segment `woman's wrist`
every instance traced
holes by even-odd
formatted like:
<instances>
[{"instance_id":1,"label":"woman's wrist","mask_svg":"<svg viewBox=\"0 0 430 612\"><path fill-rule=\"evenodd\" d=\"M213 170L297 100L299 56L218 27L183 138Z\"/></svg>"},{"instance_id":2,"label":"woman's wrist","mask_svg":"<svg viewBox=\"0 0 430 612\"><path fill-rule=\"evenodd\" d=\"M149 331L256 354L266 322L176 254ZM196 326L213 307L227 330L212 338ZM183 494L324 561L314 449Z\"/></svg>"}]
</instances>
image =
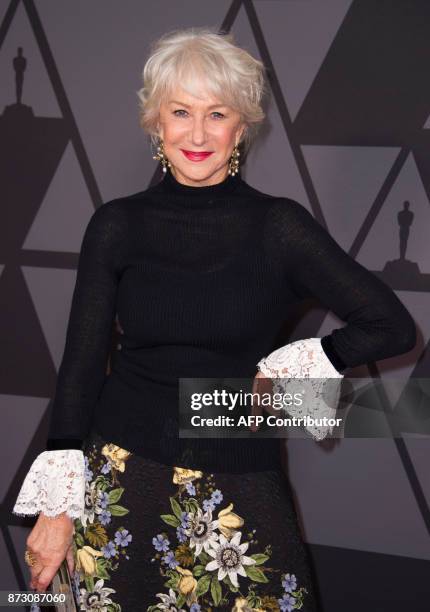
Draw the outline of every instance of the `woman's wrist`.
<instances>
[{"instance_id":1,"label":"woman's wrist","mask_svg":"<svg viewBox=\"0 0 430 612\"><path fill-rule=\"evenodd\" d=\"M77 449L46 450L38 455L32 464L24 480L13 509L13 513L21 516L38 514L42 512L46 517L56 517L64 512L71 518L81 518L84 512L85 500L85 458L82 450Z\"/></svg>"}]
</instances>

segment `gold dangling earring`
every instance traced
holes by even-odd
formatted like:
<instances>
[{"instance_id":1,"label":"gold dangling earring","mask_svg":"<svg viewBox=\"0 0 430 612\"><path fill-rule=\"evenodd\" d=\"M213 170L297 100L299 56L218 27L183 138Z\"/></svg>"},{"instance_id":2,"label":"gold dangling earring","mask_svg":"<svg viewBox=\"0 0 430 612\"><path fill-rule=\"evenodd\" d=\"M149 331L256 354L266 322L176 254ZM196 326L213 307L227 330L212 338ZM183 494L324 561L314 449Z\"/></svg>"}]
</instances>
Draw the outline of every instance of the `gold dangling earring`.
<instances>
[{"instance_id":1,"label":"gold dangling earring","mask_svg":"<svg viewBox=\"0 0 430 612\"><path fill-rule=\"evenodd\" d=\"M237 145L235 145L233 149L229 164L228 174L232 175L233 176L238 173L239 165L239 159L240 153Z\"/></svg>"},{"instance_id":2,"label":"gold dangling earring","mask_svg":"<svg viewBox=\"0 0 430 612\"><path fill-rule=\"evenodd\" d=\"M160 137L159 142L159 143L157 147L157 155L153 156L153 159L161 161L163 173L167 173L167 167L171 168L171 164L170 162L165 155L164 150L164 144L162 139Z\"/></svg>"}]
</instances>

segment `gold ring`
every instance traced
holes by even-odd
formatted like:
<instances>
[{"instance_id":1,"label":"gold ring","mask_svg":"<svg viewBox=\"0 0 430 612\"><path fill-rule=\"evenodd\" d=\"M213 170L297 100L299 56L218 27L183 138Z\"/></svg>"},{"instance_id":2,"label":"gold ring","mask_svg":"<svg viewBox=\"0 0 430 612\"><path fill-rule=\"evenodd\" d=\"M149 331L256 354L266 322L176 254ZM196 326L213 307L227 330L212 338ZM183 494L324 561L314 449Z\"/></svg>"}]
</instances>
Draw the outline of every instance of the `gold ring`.
<instances>
[{"instance_id":1,"label":"gold ring","mask_svg":"<svg viewBox=\"0 0 430 612\"><path fill-rule=\"evenodd\" d=\"M31 567L35 565L36 563L36 558L34 554L28 549L25 552L24 558L27 565Z\"/></svg>"}]
</instances>

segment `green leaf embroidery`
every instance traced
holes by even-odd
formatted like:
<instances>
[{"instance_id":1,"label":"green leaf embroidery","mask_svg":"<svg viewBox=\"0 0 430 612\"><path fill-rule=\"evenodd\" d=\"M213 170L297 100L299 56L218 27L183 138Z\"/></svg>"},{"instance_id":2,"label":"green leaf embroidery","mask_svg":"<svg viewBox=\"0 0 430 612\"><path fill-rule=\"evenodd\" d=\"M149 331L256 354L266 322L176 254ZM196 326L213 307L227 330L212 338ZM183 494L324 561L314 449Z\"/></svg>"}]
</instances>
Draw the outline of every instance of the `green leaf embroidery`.
<instances>
[{"instance_id":1,"label":"green leaf embroidery","mask_svg":"<svg viewBox=\"0 0 430 612\"><path fill-rule=\"evenodd\" d=\"M94 581L92 576L85 576L85 583L87 591L92 592L94 589Z\"/></svg>"},{"instance_id":2,"label":"green leaf embroidery","mask_svg":"<svg viewBox=\"0 0 430 612\"><path fill-rule=\"evenodd\" d=\"M202 565L196 565L193 569L193 575L196 577L198 577L205 573L205 567Z\"/></svg>"},{"instance_id":3,"label":"green leaf embroidery","mask_svg":"<svg viewBox=\"0 0 430 612\"><path fill-rule=\"evenodd\" d=\"M175 590L177 590L178 586L181 576L179 573L173 570L167 570L166 574L170 577L168 581L164 583L164 586L173 588Z\"/></svg>"},{"instance_id":4,"label":"green leaf embroidery","mask_svg":"<svg viewBox=\"0 0 430 612\"><path fill-rule=\"evenodd\" d=\"M176 606L175 606L177 609L182 607L184 604L186 600L186 599L185 595L181 594L180 593L177 597Z\"/></svg>"},{"instance_id":5,"label":"green leaf embroidery","mask_svg":"<svg viewBox=\"0 0 430 612\"><path fill-rule=\"evenodd\" d=\"M248 577L255 582L265 583L269 582L267 578L263 572L258 568L254 566L245 566L245 571Z\"/></svg>"},{"instance_id":6,"label":"green leaf embroidery","mask_svg":"<svg viewBox=\"0 0 430 612\"><path fill-rule=\"evenodd\" d=\"M178 519L181 519L182 514L182 510L180 505L177 501L177 500L172 497L169 497L172 509L175 515Z\"/></svg>"},{"instance_id":7,"label":"green leaf embroidery","mask_svg":"<svg viewBox=\"0 0 430 612\"><path fill-rule=\"evenodd\" d=\"M264 563L265 561L269 559L269 556L266 555L261 553L255 553L257 554L252 554L251 557L253 559L256 561L256 565L260 565Z\"/></svg>"},{"instance_id":8,"label":"green leaf embroidery","mask_svg":"<svg viewBox=\"0 0 430 612\"><path fill-rule=\"evenodd\" d=\"M198 557L201 560L202 564L206 564L213 560L206 552L202 551Z\"/></svg>"},{"instance_id":9,"label":"green leaf embroidery","mask_svg":"<svg viewBox=\"0 0 430 612\"><path fill-rule=\"evenodd\" d=\"M108 506L109 511L110 511L113 516L122 516L130 512L129 511L129 510L120 505L114 504Z\"/></svg>"},{"instance_id":10,"label":"green leaf embroidery","mask_svg":"<svg viewBox=\"0 0 430 612\"><path fill-rule=\"evenodd\" d=\"M198 502L193 498L187 500L187 510L188 512L197 513L199 506Z\"/></svg>"},{"instance_id":11,"label":"green leaf embroidery","mask_svg":"<svg viewBox=\"0 0 430 612\"><path fill-rule=\"evenodd\" d=\"M95 487L103 491L110 486L110 482L105 476L101 475L97 476L94 482L95 482Z\"/></svg>"},{"instance_id":12,"label":"green leaf embroidery","mask_svg":"<svg viewBox=\"0 0 430 612\"><path fill-rule=\"evenodd\" d=\"M99 578L108 579L110 578L110 576L106 570L105 563L104 565L103 560L97 560L96 564L97 570L96 568L96 573Z\"/></svg>"},{"instance_id":13,"label":"green leaf embroidery","mask_svg":"<svg viewBox=\"0 0 430 612\"><path fill-rule=\"evenodd\" d=\"M211 583L211 595L213 600L216 607L218 606L222 598L222 591L221 586L216 576L213 576Z\"/></svg>"},{"instance_id":14,"label":"green leaf embroidery","mask_svg":"<svg viewBox=\"0 0 430 612\"><path fill-rule=\"evenodd\" d=\"M83 537L81 533L75 533L74 538L77 546L82 547L85 545L85 542Z\"/></svg>"},{"instance_id":15,"label":"green leaf embroidery","mask_svg":"<svg viewBox=\"0 0 430 612\"><path fill-rule=\"evenodd\" d=\"M124 487L119 487L109 492L108 497L109 501L107 502L110 504L114 504L118 502L122 495L124 491Z\"/></svg>"},{"instance_id":16,"label":"green leaf embroidery","mask_svg":"<svg viewBox=\"0 0 430 612\"><path fill-rule=\"evenodd\" d=\"M196 588L196 596L199 597L207 592L209 588L211 580L211 575L209 574L205 574L198 580Z\"/></svg>"},{"instance_id":17,"label":"green leaf embroidery","mask_svg":"<svg viewBox=\"0 0 430 612\"><path fill-rule=\"evenodd\" d=\"M162 520L167 524L174 527L178 527L180 524L180 520L173 515L169 514L164 514L166 515L160 515Z\"/></svg>"}]
</instances>

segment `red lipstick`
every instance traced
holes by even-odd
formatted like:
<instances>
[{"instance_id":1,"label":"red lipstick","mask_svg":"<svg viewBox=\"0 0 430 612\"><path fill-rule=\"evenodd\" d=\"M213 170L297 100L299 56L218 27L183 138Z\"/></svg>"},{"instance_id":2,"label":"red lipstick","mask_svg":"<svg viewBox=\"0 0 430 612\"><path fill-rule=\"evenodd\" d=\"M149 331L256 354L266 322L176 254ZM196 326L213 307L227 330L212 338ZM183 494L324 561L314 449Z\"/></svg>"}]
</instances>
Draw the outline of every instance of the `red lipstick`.
<instances>
[{"instance_id":1,"label":"red lipstick","mask_svg":"<svg viewBox=\"0 0 430 612\"><path fill-rule=\"evenodd\" d=\"M210 152L197 152L180 149L187 158L188 159L192 161L203 161L208 157L214 152L208 151Z\"/></svg>"}]
</instances>

